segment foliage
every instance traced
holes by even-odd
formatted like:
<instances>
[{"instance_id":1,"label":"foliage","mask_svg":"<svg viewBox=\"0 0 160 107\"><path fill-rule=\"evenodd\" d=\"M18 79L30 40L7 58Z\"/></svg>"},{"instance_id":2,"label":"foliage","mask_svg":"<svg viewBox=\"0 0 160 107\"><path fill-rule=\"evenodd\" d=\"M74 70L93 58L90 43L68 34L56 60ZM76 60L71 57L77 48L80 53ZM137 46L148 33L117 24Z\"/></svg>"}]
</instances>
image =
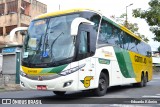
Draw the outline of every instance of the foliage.
<instances>
[{"instance_id":1,"label":"foliage","mask_svg":"<svg viewBox=\"0 0 160 107\"><path fill-rule=\"evenodd\" d=\"M125 26L130 30L137 35L143 40L146 42L150 41L148 39L148 38L138 32L139 28L137 23L132 23L124 21L123 20L121 24ZM122 14L120 17L120 18L124 18L126 15L127 14Z\"/></svg>"},{"instance_id":2,"label":"foliage","mask_svg":"<svg viewBox=\"0 0 160 107\"><path fill-rule=\"evenodd\" d=\"M141 10L140 8L133 10L133 16L135 17L139 17L146 20L146 21L150 27L150 30L154 33L155 37L153 38L155 41L159 41L160 43L160 0L152 0L148 3L150 7L150 8L146 10Z\"/></svg>"}]
</instances>

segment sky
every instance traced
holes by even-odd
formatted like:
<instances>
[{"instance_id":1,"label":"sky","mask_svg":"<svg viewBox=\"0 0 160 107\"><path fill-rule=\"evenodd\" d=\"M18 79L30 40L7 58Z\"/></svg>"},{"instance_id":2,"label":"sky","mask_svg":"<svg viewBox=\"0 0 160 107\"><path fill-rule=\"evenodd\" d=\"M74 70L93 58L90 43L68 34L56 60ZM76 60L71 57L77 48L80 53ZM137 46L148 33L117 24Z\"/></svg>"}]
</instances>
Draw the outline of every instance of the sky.
<instances>
[{"instance_id":1,"label":"sky","mask_svg":"<svg viewBox=\"0 0 160 107\"><path fill-rule=\"evenodd\" d=\"M145 20L144 19L136 18L132 17L132 10L138 8L140 8L144 10L147 10L149 7L148 2L151 0L36 0L48 5L47 6L47 12L52 12L62 10L77 8L88 8L92 9L97 10L104 14L108 17L113 16L118 17L122 14L126 12L126 6L127 6L133 3L133 5L128 7L127 10L128 17L128 21L134 23L138 23L139 30L139 34L140 33L146 36L149 40L148 44L149 43L151 45L152 51L156 51L157 49L160 45L160 43L158 42L153 41L154 34L151 34L153 33L149 31L149 27Z\"/></svg>"}]
</instances>

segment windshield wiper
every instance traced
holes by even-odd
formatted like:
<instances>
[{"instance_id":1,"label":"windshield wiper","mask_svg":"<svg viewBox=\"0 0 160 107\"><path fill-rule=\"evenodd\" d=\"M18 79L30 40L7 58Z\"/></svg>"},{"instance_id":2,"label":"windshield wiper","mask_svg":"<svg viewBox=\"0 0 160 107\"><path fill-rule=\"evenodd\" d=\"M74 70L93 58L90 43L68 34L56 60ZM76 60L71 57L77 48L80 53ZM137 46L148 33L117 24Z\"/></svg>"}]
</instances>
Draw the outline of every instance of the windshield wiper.
<instances>
[{"instance_id":1,"label":"windshield wiper","mask_svg":"<svg viewBox=\"0 0 160 107\"><path fill-rule=\"evenodd\" d=\"M36 54L38 50L39 51L41 47L42 43L42 36L44 35L41 35L40 40L38 44L38 46L36 50Z\"/></svg>"},{"instance_id":2,"label":"windshield wiper","mask_svg":"<svg viewBox=\"0 0 160 107\"><path fill-rule=\"evenodd\" d=\"M35 52L28 62L29 62L30 64L31 60L33 60L36 55L37 55L40 50L42 43L42 36L44 35L41 35L40 38L40 40L37 47L36 46Z\"/></svg>"},{"instance_id":3,"label":"windshield wiper","mask_svg":"<svg viewBox=\"0 0 160 107\"><path fill-rule=\"evenodd\" d=\"M52 57L55 61L54 55L52 53L53 53L52 48L57 39L63 34L64 36L64 33L62 31L61 34L60 33L52 43L51 45L51 59ZM53 60L52 61L53 63Z\"/></svg>"},{"instance_id":4,"label":"windshield wiper","mask_svg":"<svg viewBox=\"0 0 160 107\"><path fill-rule=\"evenodd\" d=\"M49 47L48 40L48 35L49 35L47 32L46 36L45 45L44 46L44 50L43 57L47 57L47 53L46 49ZM50 31L52 32L48 32L51 34L55 32L54 31ZM45 54L46 54L46 55L45 56Z\"/></svg>"}]
</instances>

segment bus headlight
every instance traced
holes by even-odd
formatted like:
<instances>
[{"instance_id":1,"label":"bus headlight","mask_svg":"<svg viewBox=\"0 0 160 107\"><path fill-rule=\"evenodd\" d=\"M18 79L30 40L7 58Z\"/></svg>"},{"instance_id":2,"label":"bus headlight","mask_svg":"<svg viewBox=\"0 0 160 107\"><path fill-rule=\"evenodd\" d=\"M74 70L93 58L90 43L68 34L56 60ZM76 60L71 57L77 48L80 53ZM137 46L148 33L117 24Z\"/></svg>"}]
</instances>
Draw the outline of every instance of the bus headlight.
<instances>
[{"instance_id":1,"label":"bus headlight","mask_svg":"<svg viewBox=\"0 0 160 107\"><path fill-rule=\"evenodd\" d=\"M28 75L22 71L20 71L20 75L24 77L26 77Z\"/></svg>"},{"instance_id":2,"label":"bus headlight","mask_svg":"<svg viewBox=\"0 0 160 107\"><path fill-rule=\"evenodd\" d=\"M81 65L76 67L66 70L63 71L58 74L64 76L72 73L79 70L80 69L86 65L84 64Z\"/></svg>"}]
</instances>

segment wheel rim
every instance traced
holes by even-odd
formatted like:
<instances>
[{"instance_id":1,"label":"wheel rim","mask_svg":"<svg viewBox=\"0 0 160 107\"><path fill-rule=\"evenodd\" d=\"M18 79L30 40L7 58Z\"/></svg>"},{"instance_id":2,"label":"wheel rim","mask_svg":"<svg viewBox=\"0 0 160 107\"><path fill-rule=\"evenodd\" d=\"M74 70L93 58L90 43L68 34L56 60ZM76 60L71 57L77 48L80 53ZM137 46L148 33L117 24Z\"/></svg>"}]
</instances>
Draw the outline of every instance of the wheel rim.
<instances>
[{"instance_id":1,"label":"wheel rim","mask_svg":"<svg viewBox=\"0 0 160 107\"><path fill-rule=\"evenodd\" d=\"M99 87L100 91L101 91L105 90L106 86L106 84L105 79L101 78L99 81Z\"/></svg>"}]
</instances>

